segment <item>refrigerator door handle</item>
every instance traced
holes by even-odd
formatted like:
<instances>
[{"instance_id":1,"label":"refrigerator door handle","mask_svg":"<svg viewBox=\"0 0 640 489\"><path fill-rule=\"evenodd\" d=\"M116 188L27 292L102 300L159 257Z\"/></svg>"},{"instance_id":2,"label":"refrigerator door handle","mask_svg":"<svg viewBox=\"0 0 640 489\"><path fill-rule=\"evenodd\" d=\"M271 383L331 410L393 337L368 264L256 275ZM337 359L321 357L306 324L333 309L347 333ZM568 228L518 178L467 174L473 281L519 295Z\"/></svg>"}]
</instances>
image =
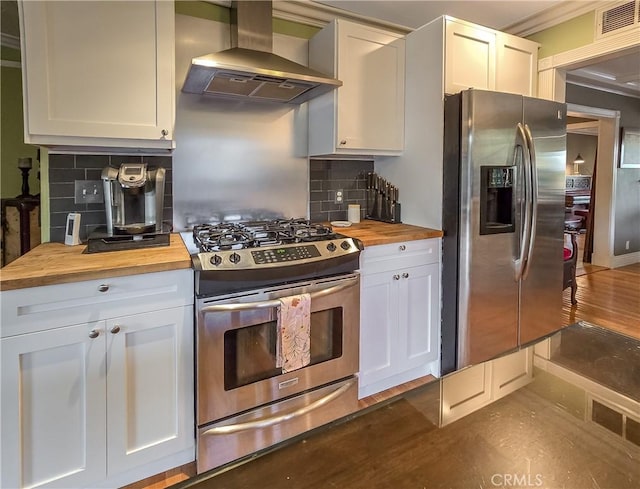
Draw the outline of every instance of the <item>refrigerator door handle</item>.
<instances>
[{"instance_id":1,"label":"refrigerator door handle","mask_svg":"<svg viewBox=\"0 0 640 489\"><path fill-rule=\"evenodd\" d=\"M530 195L531 217L529 232L529 240L527 248L527 255L521 279L526 280L530 267L536 235L536 226L538 210L538 188L537 165L534 141L529 127L526 123L524 127L529 156Z\"/></svg>"},{"instance_id":2,"label":"refrigerator door handle","mask_svg":"<svg viewBox=\"0 0 640 489\"><path fill-rule=\"evenodd\" d=\"M515 281L519 281L523 276L529 249L531 222L532 217L531 213L530 162L529 146L524 126L519 122L516 127L517 136L521 141L522 145L516 144L516 148L519 146L522 150L523 155L522 162L524 176L523 180L524 202L524 223L522 227L522 234L520 238L520 248L519 257L514 261L515 269ZM514 151L514 159L517 155L517 151Z\"/></svg>"}]
</instances>

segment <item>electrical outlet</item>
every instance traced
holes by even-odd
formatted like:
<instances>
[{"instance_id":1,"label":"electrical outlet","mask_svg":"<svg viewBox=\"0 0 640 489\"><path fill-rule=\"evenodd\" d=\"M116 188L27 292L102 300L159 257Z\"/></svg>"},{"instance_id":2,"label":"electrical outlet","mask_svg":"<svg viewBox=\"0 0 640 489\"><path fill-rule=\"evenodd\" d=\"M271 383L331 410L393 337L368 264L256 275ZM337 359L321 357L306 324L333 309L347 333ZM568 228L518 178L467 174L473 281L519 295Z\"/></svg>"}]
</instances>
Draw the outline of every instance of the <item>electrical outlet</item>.
<instances>
[{"instance_id":1,"label":"electrical outlet","mask_svg":"<svg viewBox=\"0 0 640 489\"><path fill-rule=\"evenodd\" d=\"M75 199L75 204L87 204L102 203L104 202L103 185L101 180L76 180L74 189Z\"/></svg>"},{"instance_id":2,"label":"electrical outlet","mask_svg":"<svg viewBox=\"0 0 640 489\"><path fill-rule=\"evenodd\" d=\"M336 190L335 197L335 202L336 204L340 204L343 203L344 194L342 189L338 189L340 190Z\"/></svg>"},{"instance_id":3,"label":"electrical outlet","mask_svg":"<svg viewBox=\"0 0 640 489\"><path fill-rule=\"evenodd\" d=\"M630 248L630 242L628 239L625 243L625 250L629 250Z\"/></svg>"}]
</instances>

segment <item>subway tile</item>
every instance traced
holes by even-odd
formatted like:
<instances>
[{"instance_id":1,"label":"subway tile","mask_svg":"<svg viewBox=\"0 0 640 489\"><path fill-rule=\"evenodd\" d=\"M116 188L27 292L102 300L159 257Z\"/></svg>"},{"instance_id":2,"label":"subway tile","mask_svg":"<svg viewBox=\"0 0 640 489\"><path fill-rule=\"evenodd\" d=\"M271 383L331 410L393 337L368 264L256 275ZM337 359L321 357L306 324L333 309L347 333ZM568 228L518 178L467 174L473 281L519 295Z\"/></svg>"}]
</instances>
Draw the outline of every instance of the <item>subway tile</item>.
<instances>
[{"instance_id":1,"label":"subway tile","mask_svg":"<svg viewBox=\"0 0 640 489\"><path fill-rule=\"evenodd\" d=\"M50 242L64 243L65 231L65 227L51 227L50 230Z\"/></svg>"},{"instance_id":2,"label":"subway tile","mask_svg":"<svg viewBox=\"0 0 640 489\"><path fill-rule=\"evenodd\" d=\"M106 214L102 211L87 211L82 213L81 224L89 226L89 225L94 226L102 225L106 225Z\"/></svg>"},{"instance_id":3,"label":"subway tile","mask_svg":"<svg viewBox=\"0 0 640 489\"><path fill-rule=\"evenodd\" d=\"M109 165L109 155L76 155L76 159L75 168L96 169L101 169Z\"/></svg>"},{"instance_id":4,"label":"subway tile","mask_svg":"<svg viewBox=\"0 0 640 489\"><path fill-rule=\"evenodd\" d=\"M121 164L126 163L142 163L142 156L138 155L110 155L110 165L117 168L121 166Z\"/></svg>"},{"instance_id":5,"label":"subway tile","mask_svg":"<svg viewBox=\"0 0 640 489\"><path fill-rule=\"evenodd\" d=\"M66 168L70 169L74 168L75 160L75 155L63 155L53 154L49 156L49 169L62 169Z\"/></svg>"},{"instance_id":6,"label":"subway tile","mask_svg":"<svg viewBox=\"0 0 640 489\"><path fill-rule=\"evenodd\" d=\"M49 192L50 198L73 197L75 192L75 187L74 183L51 183L49 188Z\"/></svg>"},{"instance_id":7,"label":"subway tile","mask_svg":"<svg viewBox=\"0 0 640 489\"><path fill-rule=\"evenodd\" d=\"M344 204L337 204L332 201L325 201L323 202L322 203L322 210L324 211L328 211L345 210L346 213L346 211L347 210L342 207Z\"/></svg>"},{"instance_id":8,"label":"subway tile","mask_svg":"<svg viewBox=\"0 0 640 489\"><path fill-rule=\"evenodd\" d=\"M345 193L345 198L348 200L357 200L361 201L365 200L366 196L364 190L347 190Z\"/></svg>"},{"instance_id":9,"label":"subway tile","mask_svg":"<svg viewBox=\"0 0 640 489\"><path fill-rule=\"evenodd\" d=\"M309 209L310 213L314 213L321 212L322 210L322 203L318 201L311 201L309 204Z\"/></svg>"},{"instance_id":10,"label":"subway tile","mask_svg":"<svg viewBox=\"0 0 640 489\"><path fill-rule=\"evenodd\" d=\"M322 183L324 183L320 180L311 180L310 183L310 191L318 191L322 190Z\"/></svg>"},{"instance_id":11,"label":"subway tile","mask_svg":"<svg viewBox=\"0 0 640 489\"><path fill-rule=\"evenodd\" d=\"M52 213L57 212L81 212L86 210L86 204L75 204L74 198L51 198L50 201L50 210Z\"/></svg>"},{"instance_id":12,"label":"subway tile","mask_svg":"<svg viewBox=\"0 0 640 489\"><path fill-rule=\"evenodd\" d=\"M50 224L51 228L58 227L62 227L64 228L66 226L67 212L51 212L50 215Z\"/></svg>"},{"instance_id":13,"label":"subway tile","mask_svg":"<svg viewBox=\"0 0 640 489\"><path fill-rule=\"evenodd\" d=\"M85 180L85 169L53 169L49 168L49 179L50 183L72 183L76 180Z\"/></svg>"},{"instance_id":14,"label":"subway tile","mask_svg":"<svg viewBox=\"0 0 640 489\"><path fill-rule=\"evenodd\" d=\"M310 194L310 200L313 201L325 201L329 199L329 192L323 191L311 191Z\"/></svg>"},{"instance_id":15,"label":"subway tile","mask_svg":"<svg viewBox=\"0 0 640 489\"><path fill-rule=\"evenodd\" d=\"M101 182L102 173L102 169L89 169L89 168L85 170L87 180L100 180Z\"/></svg>"},{"instance_id":16,"label":"subway tile","mask_svg":"<svg viewBox=\"0 0 640 489\"><path fill-rule=\"evenodd\" d=\"M343 220L347 220L347 211L345 210L338 210L334 211L330 211L328 220L331 221Z\"/></svg>"}]
</instances>

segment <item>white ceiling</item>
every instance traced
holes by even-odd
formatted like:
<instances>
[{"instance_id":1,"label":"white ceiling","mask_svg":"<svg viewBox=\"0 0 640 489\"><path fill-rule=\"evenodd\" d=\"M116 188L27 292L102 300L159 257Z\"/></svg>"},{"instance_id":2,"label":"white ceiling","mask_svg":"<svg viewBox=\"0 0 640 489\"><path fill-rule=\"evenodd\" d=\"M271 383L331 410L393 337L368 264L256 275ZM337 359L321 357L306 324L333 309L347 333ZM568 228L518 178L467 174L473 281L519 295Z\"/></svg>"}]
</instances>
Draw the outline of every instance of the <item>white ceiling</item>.
<instances>
[{"instance_id":1,"label":"white ceiling","mask_svg":"<svg viewBox=\"0 0 640 489\"><path fill-rule=\"evenodd\" d=\"M567 82L629 96L640 97L640 49L635 49L630 52L614 58L594 63L584 67L567 72Z\"/></svg>"},{"instance_id":2,"label":"white ceiling","mask_svg":"<svg viewBox=\"0 0 640 489\"><path fill-rule=\"evenodd\" d=\"M448 15L499 30L503 30L507 27L559 4L563 0L538 0L534 1L524 0L497 1L481 0L451 0L447 1L429 0L396 0L392 1L370 0L314 0L314 2L323 4L355 13L415 29L443 15Z\"/></svg>"}]
</instances>

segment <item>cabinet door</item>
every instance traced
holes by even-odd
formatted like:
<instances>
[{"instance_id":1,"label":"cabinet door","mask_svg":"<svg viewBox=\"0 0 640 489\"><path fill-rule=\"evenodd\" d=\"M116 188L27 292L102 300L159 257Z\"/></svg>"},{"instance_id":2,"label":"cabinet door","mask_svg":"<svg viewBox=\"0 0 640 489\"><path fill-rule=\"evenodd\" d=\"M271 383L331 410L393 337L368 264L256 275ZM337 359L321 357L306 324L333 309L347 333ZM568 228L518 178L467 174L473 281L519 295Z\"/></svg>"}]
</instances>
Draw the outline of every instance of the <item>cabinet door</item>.
<instances>
[{"instance_id":1,"label":"cabinet door","mask_svg":"<svg viewBox=\"0 0 640 489\"><path fill-rule=\"evenodd\" d=\"M336 148L351 150L372 150L401 151L404 143L404 76L405 54L404 40L372 28L352 23L340 22L338 32L338 76L343 82L343 86L338 89L337 113Z\"/></svg>"},{"instance_id":2,"label":"cabinet door","mask_svg":"<svg viewBox=\"0 0 640 489\"><path fill-rule=\"evenodd\" d=\"M453 94L469 88L495 90L496 62L496 36L495 32L479 27L447 20L446 24L445 45L445 93Z\"/></svg>"},{"instance_id":3,"label":"cabinet door","mask_svg":"<svg viewBox=\"0 0 640 489\"><path fill-rule=\"evenodd\" d=\"M27 2L20 2L25 102L25 141L34 144L66 144L69 137L98 138L105 145L118 145L111 138L150 140L155 142L157 147L171 148L174 106L174 2L158 1L128 2L94 1L88 2Z\"/></svg>"},{"instance_id":4,"label":"cabinet door","mask_svg":"<svg viewBox=\"0 0 640 489\"><path fill-rule=\"evenodd\" d=\"M505 92L535 97L537 93L537 77L538 43L503 33L497 33L496 91Z\"/></svg>"},{"instance_id":5,"label":"cabinet door","mask_svg":"<svg viewBox=\"0 0 640 489\"><path fill-rule=\"evenodd\" d=\"M439 264L431 264L403 270L400 274L399 315L400 330L398 335L399 347L399 355L404 369L420 367L437 359L439 352L438 344L439 322Z\"/></svg>"},{"instance_id":6,"label":"cabinet door","mask_svg":"<svg viewBox=\"0 0 640 489\"><path fill-rule=\"evenodd\" d=\"M178 452L194 446L193 387L193 311L191 306L169 309L119 318L107 321L107 383L108 473L115 474Z\"/></svg>"},{"instance_id":7,"label":"cabinet door","mask_svg":"<svg viewBox=\"0 0 640 489\"><path fill-rule=\"evenodd\" d=\"M397 369L395 356L398 330L398 281L393 278L398 273L388 272L370 274L362 274L361 279L360 369L360 384L361 388L395 374Z\"/></svg>"},{"instance_id":8,"label":"cabinet door","mask_svg":"<svg viewBox=\"0 0 640 489\"><path fill-rule=\"evenodd\" d=\"M98 322L1 339L2 392L2 487L33 487L43 485L60 488L75 487L93 487L96 482L104 479L106 472L105 427L104 322Z\"/></svg>"}]
</instances>

